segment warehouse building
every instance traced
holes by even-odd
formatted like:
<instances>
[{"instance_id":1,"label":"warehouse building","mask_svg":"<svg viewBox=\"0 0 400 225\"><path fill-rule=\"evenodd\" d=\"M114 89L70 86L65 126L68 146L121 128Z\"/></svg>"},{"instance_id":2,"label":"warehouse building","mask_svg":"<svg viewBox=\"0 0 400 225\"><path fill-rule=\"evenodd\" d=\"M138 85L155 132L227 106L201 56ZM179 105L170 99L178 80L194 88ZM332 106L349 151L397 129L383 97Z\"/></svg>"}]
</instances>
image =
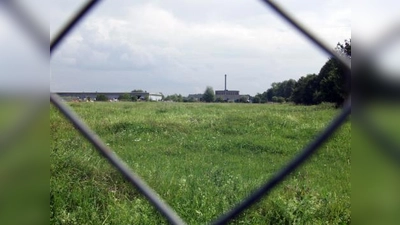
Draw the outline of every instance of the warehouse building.
<instances>
[{"instance_id":1,"label":"warehouse building","mask_svg":"<svg viewBox=\"0 0 400 225\"><path fill-rule=\"evenodd\" d=\"M57 94L64 99L73 100L85 101L90 99L91 100L95 100L98 95L105 95L108 99L113 100L115 100L119 98L119 96L129 93L131 97L135 97L139 100L143 100L147 99L153 101L161 101L163 97L164 96L160 93L151 93L144 91L134 91L130 92L79 92L58 92Z\"/></svg>"},{"instance_id":2,"label":"warehouse building","mask_svg":"<svg viewBox=\"0 0 400 225\"><path fill-rule=\"evenodd\" d=\"M227 87L227 76L225 73L225 89L223 90L216 90L215 93L215 97L216 99L220 98L227 102L234 102L239 101L242 97L247 98L246 101L250 100L249 99L249 95L240 95L239 91L237 90L228 90Z\"/></svg>"}]
</instances>

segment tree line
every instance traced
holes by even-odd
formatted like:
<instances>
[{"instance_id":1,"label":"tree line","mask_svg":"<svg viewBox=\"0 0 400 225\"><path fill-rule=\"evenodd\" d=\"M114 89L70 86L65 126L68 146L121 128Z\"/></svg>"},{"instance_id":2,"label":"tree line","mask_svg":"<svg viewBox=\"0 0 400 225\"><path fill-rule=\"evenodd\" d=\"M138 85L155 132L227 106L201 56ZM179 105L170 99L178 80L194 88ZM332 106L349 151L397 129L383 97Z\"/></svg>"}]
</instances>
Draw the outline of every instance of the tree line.
<instances>
[{"instance_id":1,"label":"tree line","mask_svg":"<svg viewBox=\"0 0 400 225\"><path fill-rule=\"evenodd\" d=\"M313 105L325 102L335 103L337 106L341 106L344 102L350 91L350 82L345 78L349 77L342 65L335 58L331 57L321 68L318 74L308 74L299 78L298 80L291 79L280 82L275 82L271 84L271 87L262 93L256 94L251 100L251 102L256 103L276 102L280 103L287 102L292 102L296 104ZM189 97L185 97L180 94L175 94L166 96L162 95L162 101L187 102L194 102L198 101L207 102L225 102L225 100L220 97L216 97L213 88L208 85L201 98L197 99ZM344 43L338 43L335 49L339 53L351 59L351 39L343 41ZM138 101L137 97L127 93L119 96L118 100L123 101ZM97 101L109 101L106 95L98 95L96 98ZM235 102L242 102L247 103L249 99L245 97L242 97ZM146 97L143 101L149 101L148 95ZM144 92L141 90L135 90L132 92Z\"/></svg>"},{"instance_id":2,"label":"tree line","mask_svg":"<svg viewBox=\"0 0 400 225\"><path fill-rule=\"evenodd\" d=\"M296 104L301 104L310 105L319 104L322 102L329 102L334 103L338 106L342 105L349 93L350 89L350 82L346 79L348 75L342 65L335 58L331 57L322 67L318 74L310 74L303 76L297 80L292 79L281 82L276 82L271 84L271 88L262 93L258 93L253 99L253 103L276 102L293 102ZM338 43L335 50L341 54L351 59L351 39L345 40L344 44Z\"/></svg>"}]
</instances>

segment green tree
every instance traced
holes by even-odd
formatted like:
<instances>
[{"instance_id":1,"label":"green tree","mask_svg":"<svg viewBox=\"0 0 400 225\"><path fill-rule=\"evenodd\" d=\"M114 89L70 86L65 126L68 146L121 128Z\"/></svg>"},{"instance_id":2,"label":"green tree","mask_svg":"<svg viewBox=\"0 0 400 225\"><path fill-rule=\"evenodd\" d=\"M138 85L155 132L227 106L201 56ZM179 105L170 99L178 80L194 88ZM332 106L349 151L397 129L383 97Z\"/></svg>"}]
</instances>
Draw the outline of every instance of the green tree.
<instances>
[{"instance_id":1,"label":"green tree","mask_svg":"<svg viewBox=\"0 0 400 225\"><path fill-rule=\"evenodd\" d=\"M176 101L179 102L183 102L183 96L180 94L179 93L176 97Z\"/></svg>"},{"instance_id":2,"label":"green tree","mask_svg":"<svg viewBox=\"0 0 400 225\"><path fill-rule=\"evenodd\" d=\"M318 75L318 77L320 84L320 88L321 100L325 102L331 102L337 105L341 105L344 101L348 94L346 88L346 75L341 67L340 63L334 58L330 58L321 69Z\"/></svg>"},{"instance_id":3,"label":"green tree","mask_svg":"<svg viewBox=\"0 0 400 225\"><path fill-rule=\"evenodd\" d=\"M297 82L293 79L289 79L289 80L282 82L284 83L283 86L283 94L284 95L280 96L285 98L285 101L290 101L290 98L294 90L296 83Z\"/></svg>"},{"instance_id":4,"label":"green tree","mask_svg":"<svg viewBox=\"0 0 400 225\"><path fill-rule=\"evenodd\" d=\"M166 101L182 102L184 101L184 99L182 95L180 94L172 94L174 95L169 95L163 99Z\"/></svg>"},{"instance_id":5,"label":"green tree","mask_svg":"<svg viewBox=\"0 0 400 225\"><path fill-rule=\"evenodd\" d=\"M271 98L273 98L273 96L280 97L284 98L285 101L289 101L295 87L296 81L292 79L288 80L286 80L282 82L275 82L271 84L271 88L267 89L266 93L266 97L267 101L275 101Z\"/></svg>"},{"instance_id":6,"label":"green tree","mask_svg":"<svg viewBox=\"0 0 400 225\"><path fill-rule=\"evenodd\" d=\"M273 102L284 103L285 102L285 98L280 96L273 96L272 99Z\"/></svg>"},{"instance_id":7,"label":"green tree","mask_svg":"<svg viewBox=\"0 0 400 225\"><path fill-rule=\"evenodd\" d=\"M330 58L322 67L318 75L314 74L310 74L304 77L301 77L297 82L292 79L281 82L275 82L271 84L271 88L267 89L264 93L255 95L261 99L261 102L271 101L276 102L292 101L298 104L304 104L309 105L314 104L318 104L322 102L330 102L334 103L338 106L342 105L349 93L350 87L350 81L347 80L348 76L343 66L334 58ZM351 59L351 39L343 41L344 43L338 43L335 50L341 54Z\"/></svg>"},{"instance_id":8,"label":"green tree","mask_svg":"<svg viewBox=\"0 0 400 225\"><path fill-rule=\"evenodd\" d=\"M284 96L284 88L286 84L287 81L282 81L284 82L277 82L272 84L272 87L274 91L274 95L277 96Z\"/></svg>"},{"instance_id":9,"label":"green tree","mask_svg":"<svg viewBox=\"0 0 400 225\"><path fill-rule=\"evenodd\" d=\"M119 102L120 101L131 101L132 99L129 93L125 93L121 95L118 97Z\"/></svg>"},{"instance_id":10,"label":"green tree","mask_svg":"<svg viewBox=\"0 0 400 225\"><path fill-rule=\"evenodd\" d=\"M248 98L244 96L242 96L241 98L240 96L239 102L243 103L247 103L248 102Z\"/></svg>"},{"instance_id":11,"label":"green tree","mask_svg":"<svg viewBox=\"0 0 400 225\"><path fill-rule=\"evenodd\" d=\"M346 71L338 60L334 58L330 58L324 65L321 69L318 75L320 84L320 96L322 101L335 103L337 107L338 106L342 105L344 101L347 97L349 93L350 87L349 74L346 74L347 69ZM340 43L337 44L336 51L345 56L351 59L351 39L344 41L344 44Z\"/></svg>"},{"instance_id":12,"label":"green tree","mask_svg":"<svg viewBox=\"0 0 400 225\"><path fill-rule=\"evenodd\" d=\"M203 100L206 102L214 102L215 98L215 94L213 88L209 86L207 86L205 91L203 95Z\"/></svg>"},{"instance_id":13,"label":"green tree","mask_svg":"<svg viewBox=\"0 0 400 225\"><path fill-rule=\"evenodd\" d=\"M197 100L192 97L185 97L187 98L183 98L183 102L196 102Z\"/></svg>"},{"instance_id":14,"label":"green tree","mask_svg":"<svg viewBox=\"0 0 400 225\"><path fill-rule=\"evenodd\" d=\"M266 101L264 102L272 101L272 97L275 96L274 89L272 88L268 89L267 90L265 93L265 99Z\"/></svg>"},{"instance_id":15,"label":"green tree","mask_svg":"<svg viewBox=\"0 0 400 225\"><path fill-rule=\"evenodd\" d=\"M267 92L266 91L262 93L257 93L255 97L255 98L259 98L260 99L259 103L264 103L268 102L267 96Z\"/></svg>"},{"instance_id":16,"label":"green tree","mask_svg":"<svg viewBox=\"0 0 400 225\"><path fill-rule=\"evenodd\" d=\"M319 90L319 85L318 78L316 74L309 74L309 75L301 77L297 82L293 91L291 98L292 101L297 104L302 104L309 105L316 104L320 103L315 98L316 95L314 93Z\"/></svg>"},{"instance_id":17,"label":"green tree","mask_svg":"<svg viewBox=\"0 0 400 225\"><path fill-rule=\"evenodd\" d=\"M98 94L96 97L96 101L108 101L109 100L107 96L103 94Z\"/></svg>"},{"instance_id":18,"label":"green tree","mask_svg":"<svg viewBox=\"0 0 400 225\"><path fill-rule=\"evenodd\" d=\"M258 93L253 99L252 102L255 103L260 103L261 101L261 99Z\"/></svg>"},{"instance_id":19,"label":"green tree","mask_svg":"<svg viewBox=\"0 0 400 225\"><path fill-rule=\"evenodd\" d=\"M214 100L217 102L224 102L224 99L222 97L218 97Z\"/></svg>"},{"instance_id":20,"label":"green tree","mask_svg":"<svg viewBox=\"0 0 400 225\"><path fill-rule=\"evenodd\" d=\"M351 39L348 40L346 40L345 39L344 44L343 44L339 42L336 47L336 50L340 53L345 55L350 58L351 58Z\"/></svg>"},{"instance_id":21,"label":"green tree","mask_svg":"<svg viewBox=\"0 0 400 225\"><path fill-rule=\"evenodd\" d=\"M346 75L347 71L339 61L334 58L330 58L321 69L320 74L319 72L321 90L321 94L323 101L336 103L336 106L341 106L349 94L350 90L350 85L349 74ZM345 56L351 59L351 39L344 41L344 44L340 43L337 44L336 51Z\"/></svg>"}]
</instances>

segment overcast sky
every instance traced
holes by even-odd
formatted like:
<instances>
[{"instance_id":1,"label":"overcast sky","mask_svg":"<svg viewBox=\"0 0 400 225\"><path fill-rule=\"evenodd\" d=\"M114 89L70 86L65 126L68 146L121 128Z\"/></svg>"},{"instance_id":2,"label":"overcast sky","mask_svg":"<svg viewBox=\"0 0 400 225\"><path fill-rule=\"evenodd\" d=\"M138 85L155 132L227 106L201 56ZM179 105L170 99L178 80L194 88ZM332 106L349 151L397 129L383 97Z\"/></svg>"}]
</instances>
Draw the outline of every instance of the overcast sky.
<instances>
[{"instance_id":1,"label":"overcast sky","mask_svg":"<svg viewBox=\"0 0 400 225\"><path fill-rule=\"evenodd\" d=\"M208 85L216 89L224 89L224 74L228 74L228 89L239 90L241 94L252 94L261 93L270 87L271 83L299 77L312 73L317 73L328 58L278 17L271 10L258 0L184 0L140 1L113 0L102 2L67 39L52 57L51 64L51 91L130 91L134 89L142 89L151 92L161 92L167 95L177 93L185 95L192 93L202 93ZM334 48L336 44L351 37L351 6L344 1L324 1L316 0L308 1L287 0L279 2L324 39L328 45ZM72 11L78 7L81 1L77 0L52 1L50 32L52 36Z\"/></svg>"},{"instance_id":2,"label":"overcast sky","mask_svg":"<svg viewBox=\"0 0 400 225\"><path fill-rule=\"evenodd\" d=\"M39 48L31 33L22 28L8 8L0 0L0 91L25 89L31 87L47 89L54 91L129 91L139 89L167 94L180 93L186 95L190 93L202 93L208 84L217 89L223 89L224 74L228 74L228 88L240 90L244 94L254 94L265 91L272 82L277 82L292 78L296 79L310 73L317 73L328 58L279 18L258 0L237 0L233 1L213 0L150 1L104 0L74 31L55 52L49 64L48 46ZM362 50L373 46L380 37L397 26L398 30L400 26L399 13L400 1L394 0L345 1L341 0L280 0L283 6L321 37L332 47L353 35L356 42L356 54L353 47L353 60ZM46 37L50 25L50 38L58 30L65 21L81 4L83 0L20 0ZM400 35L398 31L397 42L388 46L380 59L384 68L394 70L400 79Z\"/></svg>"}]
</instances>

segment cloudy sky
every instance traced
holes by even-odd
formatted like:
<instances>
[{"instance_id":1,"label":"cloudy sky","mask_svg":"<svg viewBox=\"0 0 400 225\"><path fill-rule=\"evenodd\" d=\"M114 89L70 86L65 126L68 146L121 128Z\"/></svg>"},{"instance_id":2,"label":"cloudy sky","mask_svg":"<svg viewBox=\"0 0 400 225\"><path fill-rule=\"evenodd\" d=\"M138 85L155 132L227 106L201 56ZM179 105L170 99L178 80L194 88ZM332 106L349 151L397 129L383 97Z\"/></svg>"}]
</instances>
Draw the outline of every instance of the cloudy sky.
<instances>
[{"instance_id":1,"label":"cloudy sky","mask_svg":"<svg viewBox=\"0 0 400 225\"><path fill-rule=\"evenodd\" d=\"M208 85L216 89L224 89L224 74L228 74L228 89L239 90L243 94L256 94L269 88L272 82L277 82L292 78L296 79L310 73L317 73L328 57L317 49L289 26L260 1L256 0L181 0L137 1L113 0L101 2L95 9L64 42L52 57L51 64L51 91L130 91L134 89L142 89L152 92L161 92L167 95L177 93L185 95L192 93L202 93ZM322 37L333 49L338 41L342 42L351 37L351 6L344 1L324 1L314 0L308 1L287 0L279 2ZM52 1L50 32L52 37L63 23L66 17L80 5L80 0Z\"/></svg>"},{"instance_id":2,"label":"cloudy sky","mask_svg":"<svg viewBox=\"0 0 400 225\"><path fill-rule=\"evenodd\" d=\"M192 93L202 93L208 84L215 89L224 89L224 74L228 74L228 89L240 90L242 94L254 94L265 91L272 82L277 82L292 78L296 79L310 73L317 73L328 57L317 49L289 26L258 0L217 1L211 0L187 0L139 1L114 0L102 2L71 34L56 51L51 61L50 91L128 91L139 89L167 94L179 93L185 95ZM308 25L325 40L328 45L334 47L338 42L351 37L351 8L345 1L304 1L286 0L280 2L294 15ZM50 1L50 38L54 35L70 14L80 6L81 0Z\"/></svg>"},{"instance_id":3,"label":"cloudy sky","mask_svg":"<svg viewBox=\"0 0 400 225\"><path fill-rule=\"evenodd\" d=\"M38 47L37 41L32 37L32 33L25 30L6 6L0 0L0 91L25 89L34 86L47 90L56 91L129 91L133 89L140 89L167 94L179 93L184 94L203 92L206 86L210 85L217 89L223 89L224 74L228 74L228 88L254 95L269 88L271 83L291 78L296 79L309 73L317 73L328 58L279 18L258 0L182 0L178 1L166 0L104 0L73 32L56 51L49 63L48 47ZM399 0L346 1L342 0L307 0L303 1L289 0L280 0L279 3L326 41L327 45L334 47L336 43L352 36L356 43L356 54L353 47L353 58L375 44L379 38L396 27L400 31ZM50 39L65 21L81 4L83 0L18 0L32 16L32 21L36 22L46 37L50 24ZM384 67L395 71L400 79L400 32L398 32L394 44L388 46L382 54L378 55Z\"/></svg>"}]
</instances>

